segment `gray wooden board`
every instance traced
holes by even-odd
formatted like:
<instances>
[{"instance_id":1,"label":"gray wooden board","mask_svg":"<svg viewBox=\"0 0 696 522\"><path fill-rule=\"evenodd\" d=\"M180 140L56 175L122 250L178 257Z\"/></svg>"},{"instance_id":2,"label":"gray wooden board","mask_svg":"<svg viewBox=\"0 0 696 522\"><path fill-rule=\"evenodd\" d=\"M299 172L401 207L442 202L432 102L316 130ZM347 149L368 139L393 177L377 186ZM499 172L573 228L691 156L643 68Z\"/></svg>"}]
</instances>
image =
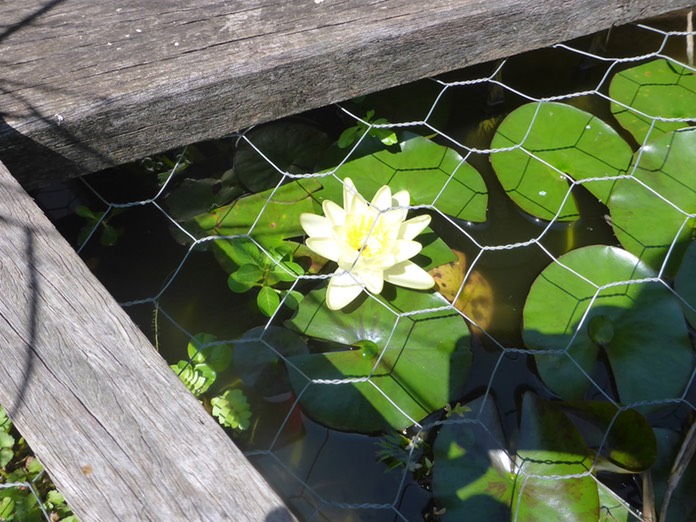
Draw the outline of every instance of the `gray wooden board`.
<instances>
[{"instance_id":1,"label":"gray wooden board","mask_svg":"<svg viewBox=\"0 0 696 522\"><path fill-rule=\"evenodd\" d=\"M216 422L191 395L137 327L93 275L0 162L0 401L82 522L118 520L285 521L294 520L281 501Z\"/></svg>"},{"instance_id":2,"label":"gray wooden board","mask_svg":"<svg viewBox=\"0 0 696 522\"><path fill-rule=\"evenodd\" d=\"M90 0L0 0L0 158L27 188L137 159L182 145L221 136L244 127L459 68L545 46L620 24L690 6L694 0L347 0L125 0L101 2Z\"/></svg>"}]
</instances>

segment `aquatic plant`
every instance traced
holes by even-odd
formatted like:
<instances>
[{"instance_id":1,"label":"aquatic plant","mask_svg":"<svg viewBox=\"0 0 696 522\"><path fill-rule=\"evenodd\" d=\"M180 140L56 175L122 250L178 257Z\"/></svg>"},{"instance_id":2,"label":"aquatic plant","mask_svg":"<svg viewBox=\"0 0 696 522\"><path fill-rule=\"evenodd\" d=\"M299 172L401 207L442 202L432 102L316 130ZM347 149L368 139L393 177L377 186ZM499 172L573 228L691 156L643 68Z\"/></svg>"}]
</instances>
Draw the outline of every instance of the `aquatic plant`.
<instances>
[{"instance_id":1,"label":"aquatic plant","mask_svg":"<svg viewBox=\"0 0 696 522\"><path fill-rule=\"evenodd\" d=\"M400 286L422 290L432 288L435 282L427 272L409 260L421 251L422 245L413 239L430 224L430 216L422 215L406 220L407 208L410 203L409 193L405 190L400 191L392 196L390 188L386 185L379 189L369 204L357 191L350 178L344 178L343 208L328 199L323 202L324 216L306 213L300 216L301 225L308 236L306 243L309 248L318 254L337 263L338 268L329 281L326 296L327 307L332 310L340 310L351 302L366 288L373 294L381 294L384 281Z\"/></svg>"}]
</instances>

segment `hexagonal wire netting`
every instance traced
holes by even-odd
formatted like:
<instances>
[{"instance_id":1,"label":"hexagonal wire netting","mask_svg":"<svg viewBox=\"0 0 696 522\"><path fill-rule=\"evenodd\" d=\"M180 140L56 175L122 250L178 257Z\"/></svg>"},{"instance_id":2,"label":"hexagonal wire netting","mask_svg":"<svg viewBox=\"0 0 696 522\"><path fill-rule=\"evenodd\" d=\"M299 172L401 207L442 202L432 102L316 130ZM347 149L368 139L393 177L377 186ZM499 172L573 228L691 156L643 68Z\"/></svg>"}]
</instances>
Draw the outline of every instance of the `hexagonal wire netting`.
<instances>
[{"instance_id":1,"label":"hexagonal wire netting","mask_svg":"<svg viewBox=\"0 0 696 522\"><path fill-rule=\"evenodd\" d=\"M683 15L620 28L494 63L488 63L247 130L214 143L201 144L112 173L85 177L83 189L70 188L72 215L57 221L88 263L151 338L167 360L303 520L653 520L681 520L695 508L688 492L693 483L694 353L696 247L692 241L696 214L696 93L691 32L681 31ZM429 276L435 290L421 290Z\"/></svg>"}]
</instances>

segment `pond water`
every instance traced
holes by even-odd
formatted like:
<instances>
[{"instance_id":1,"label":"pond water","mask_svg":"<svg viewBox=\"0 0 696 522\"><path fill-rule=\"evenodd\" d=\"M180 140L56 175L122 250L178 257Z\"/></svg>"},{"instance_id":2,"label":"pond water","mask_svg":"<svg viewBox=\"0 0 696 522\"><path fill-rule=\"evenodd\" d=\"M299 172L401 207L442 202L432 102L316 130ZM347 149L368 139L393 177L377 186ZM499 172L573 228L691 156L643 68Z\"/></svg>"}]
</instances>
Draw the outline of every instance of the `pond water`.
<instances>
[{"instance_id":1,"label":"pond water","mask_svg":"<svg viewBox=\"0 0 696 522\"><path fill-rule=\"evenodd\" d=\"M515 437L524 393L531 390L544 397L554 397L539 376L533 356L516 350L525 346L522 331L524 305L533 283L554 258L587 245L621 246L607 217L607 207L581 185L573 188L580 218L571 222L548 222L525 213L509 196L493 170L489 154L469 153L468 148L487 149L501 120L528 100L518 93L533 97L553 96L595 89L610 64L556 47L529 53L507 60L498 79L507 87L502 92L490 83L456 86L445 90L428 122L440 132L432 141L457 150L481 175L488 192L487 217L483 223L444 219L436 215L431 227L450 247L462 252L483 281L482 315L485 319L485 335L472 335L472 364L464 387L451 403L465 403L487 392L496 399L505 435ZM232 366L219 374L211 391L242 387L249 400L252 416L248 430L229 432L301 518L315 520L437 520L439 516L431 494L431 476L399 466L391 470L376 457L384 434L361 434L329 429L306 415L293 392L268 396L243 384L245 375ZM98 232L80 252L84 260L120 303L128 303L127 311L171 365L187 357L186 347L193 335L206 331L221 340L235 340L252 328L268 324L268 318L260 313L253 293L230 293L228 275L209 251L189 248L176 240L165 204L130 207L108 220L118 237L113 246L101 246ZM365 100L343 104L353 110L372 109L392 123L423 120L442 90L442 84L490 76L500 64L486 63L430 80L368 96ZM155 175L138 164L91 175L86 180L95 192L111 202L124 203L150 198L160 189ZM614 57L635 56L658 49L663 36L631 26L572 42L570 46ZM235 138L199 145L186 177L201 178L219 175L234 164ZM335 140L346 126L345 114L333 106L302 115L298 120L316 125ZM609 103L597 94L569 98L567 102L608 121L612 120ZM75 182L65 188L73 209L78 202L98 212L105 207L83 183ZM65 237L74 244L85 221L74 214L59 216L57 208L49 209ZM614 490L634 501L639 498L637 482L628 476ZM683 39L672 38L663 54L683 59ZM593 377L601 386L612 387L607 361ZM46 206L55 205L57 188L37 193L37 199ZM684 419L683 410L664 412L669 419L662 424L676 426ZM657 22L651 25L673 30L681 19ZM409 129L430 136L433 130L422 125ZM287 310L272 322L277 325L292 314ZM520 247L488 250L484 247L524 244ZM443 419L443 410L437 410L429 420ZM431 444L437 427L426 433ZM637 145L625 130L618 132Z\"/></svg>"}]
</instances>

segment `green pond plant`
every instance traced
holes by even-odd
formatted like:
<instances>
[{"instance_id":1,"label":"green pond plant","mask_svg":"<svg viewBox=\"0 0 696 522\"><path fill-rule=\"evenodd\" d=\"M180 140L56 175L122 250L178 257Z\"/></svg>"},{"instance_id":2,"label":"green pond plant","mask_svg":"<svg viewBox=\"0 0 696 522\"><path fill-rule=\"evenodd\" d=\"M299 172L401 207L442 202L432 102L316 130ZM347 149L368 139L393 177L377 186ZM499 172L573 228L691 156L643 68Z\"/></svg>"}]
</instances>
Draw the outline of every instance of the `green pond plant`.
<instances>
[{"instance_id":1,"label":"green pond plant","mask_svg":"<svg viewBox=\"0 0 696 522\"><path fill-rule=\"evenodd\" d=\"M39 459L34 456L23 437L17 432L2 406L0 407L0 520L10 522L40 522L46 520L69 522L77 522L77 518L73 515L62 494L56 490Z\"/></svg>"},{"instance_id":2,"label":"green pond plant","mask_svg":"<svg viewBox=\"0 0 696 522\"><path fill-rule=\"evenodd\" d=\"M425 290L432 288L435 283L431 275L410 260L421 251L422 245L414 240L430 223L430 216L422 215L406 220L407 210L410 200L408 191L402 190L392 196L389 186L385 185L379 189L369 204L357 191L351 179L346 176L343 191L343 207L329 200L324 200L323 205L324 216L307 213L300 215L300 222L307 236L306 245L313 251L323 257L337 263L339 269L330 277L326 293L326 305L331 310L340 310L353 301L366 288L371 294L381 294L385 282L404 287Z\"/></svg>"},{"instance_id":3,"label":"green pond plant","mask_svg":"<svg viewBox=\"0 0 696 522\"><path fill-rule=\"evenodd\" d=\"M672 516L695 516L693 501L680 508L670 498L685 499L696 484L695 463L690 463L678 484L670 483L670 460L688 440L689 417L678 413L679 427L662 421L687 394L694 374L693 328L696 321L696 129L696 84L692 70L662 58L618 71L609 81L607 109L615 121L559 101L538 100L515 107L500 122L490 142L490 172L482 175L459 151L427 137L392 128L370 108L362 120L332 137L317 126L297 118L253 128L235 142L233 168L217 177L173 180L164 200L178 225L177 239L210 251L227 275L227 286L234 296L248 295L259 313L259 323L235 339L219 341L209 333L192 337L186 357L171 367L220 422L238 435L251 426L254 400L295 400L305 415L329 429L381 436L375 455L388 470L400 468L433 489L434 509L443 520L499 521L566 520L635 520L641 505L632 506L616 490L616 476L653 481L655 494L646 499ZM540 239L537 243L550 258L533 279L521 307L521 347L539 384L519 394L515 416L503 421L496 392L468 388L477 354L487 349L493 321L478 324L455 304L476 272L460 251L466 227L488 222L489 184L496 182L522 215L550 225L582 221L584 196L599 202L616 239L610 244L587 244L553 256ZM445 267L462 272L447 279L457 283L441 295L428 271ZM84 217L97 223L101 216L82 211Z\"/></svg>"}]
</instances>

